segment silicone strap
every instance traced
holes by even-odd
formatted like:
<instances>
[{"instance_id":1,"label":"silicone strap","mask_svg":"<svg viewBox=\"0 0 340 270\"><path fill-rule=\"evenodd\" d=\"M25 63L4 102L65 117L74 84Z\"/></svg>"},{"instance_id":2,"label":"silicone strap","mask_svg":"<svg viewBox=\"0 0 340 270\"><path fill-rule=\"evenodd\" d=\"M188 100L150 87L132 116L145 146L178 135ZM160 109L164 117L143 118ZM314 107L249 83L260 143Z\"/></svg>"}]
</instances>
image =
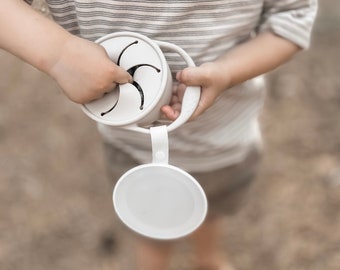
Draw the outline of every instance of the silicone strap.
<instances>
[{"instance_id":1,"label":"silicone strap","mask_svg":"<svg viewBox=\"0 0 340 270\"><path fill-rule=\"evenodd\" d=\"M152 163L155 163L168 164L169 150L168 133L167 126L163 125L161 126L151 127L150 130L151 135L152 153Z\"/></svg>"},{"instance_id":2,"label":"silicone strap","mask_svg":"<svg viewBox=\"0 0 340 270\"><path fill-rule=\"evenodd\" d=\"M181 112L178 118L170 124L167 128L169 133L170 132L176 129L180 126L187 122L197 107L200 99L201 89L197 86L188 86L185 91L183 99L181 108ZM160 47L164 49L168 49L177 53L183 58L189 67L194 67L195 64L191 57L180 47L174 44L161 41L155 41Z\"/></svg>"}]
</instances>

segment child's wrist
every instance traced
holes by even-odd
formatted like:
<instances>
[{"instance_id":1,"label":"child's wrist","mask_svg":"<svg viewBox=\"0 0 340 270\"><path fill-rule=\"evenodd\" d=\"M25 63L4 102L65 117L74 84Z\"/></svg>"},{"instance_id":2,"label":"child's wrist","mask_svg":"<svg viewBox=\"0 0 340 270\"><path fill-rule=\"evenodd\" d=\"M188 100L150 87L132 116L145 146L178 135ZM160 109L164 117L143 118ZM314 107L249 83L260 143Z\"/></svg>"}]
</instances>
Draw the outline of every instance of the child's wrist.
<instances>
[{"instance_id":1,"label":"child's wrist","mask_svg":"<svg viewBox=\"0 0 340 270\"><path fill-rule=\"evenodd\" d=\"M66 35L61 38L58 46L56 51L50 55L50 58L48 59L43 67L43 71L53 78L56 79L57 74L56 72L56 68L61 61L63 61L63 59L67 58L67 55L70 50L74 45L73 45L75 41L76 37L68 33L66 33Z\"/></svg>"}]
</instances>

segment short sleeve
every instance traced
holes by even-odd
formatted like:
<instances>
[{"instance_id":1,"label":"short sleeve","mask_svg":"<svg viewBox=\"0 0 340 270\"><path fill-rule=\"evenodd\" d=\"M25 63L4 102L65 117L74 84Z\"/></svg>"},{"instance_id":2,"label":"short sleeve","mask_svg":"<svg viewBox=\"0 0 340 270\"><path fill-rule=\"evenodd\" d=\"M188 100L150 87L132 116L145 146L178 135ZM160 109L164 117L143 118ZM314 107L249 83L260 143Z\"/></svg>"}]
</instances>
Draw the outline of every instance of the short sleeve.
<instances>
[{"instance_id":1,"label":"short sleeve","mask_svg":"<svg viewBox=\"0 0 340 270\"><path fill-rule=\"evenodd\" d=\"M317 11L317 0L265 0L261 20L259 27L259 32L270 31L296 44L302 48L308 48L310 44L311 34Z\"/></svg>"}]
</instances>

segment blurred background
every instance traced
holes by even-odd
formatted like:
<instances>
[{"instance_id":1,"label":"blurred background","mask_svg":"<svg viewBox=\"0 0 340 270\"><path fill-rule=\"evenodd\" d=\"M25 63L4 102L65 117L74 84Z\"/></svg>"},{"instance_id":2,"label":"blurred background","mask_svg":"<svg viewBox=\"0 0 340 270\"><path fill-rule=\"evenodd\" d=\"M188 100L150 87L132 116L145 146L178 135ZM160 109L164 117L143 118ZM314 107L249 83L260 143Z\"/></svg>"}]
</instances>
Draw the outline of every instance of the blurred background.
<instances>
[{"instance_id":1,"label":"blurred background","mask_svg":"<svg viewBox=\"0 0 340 270\"><path fill-rule=\"evenodd\" d=\"M111 199L112 187L108 181L102 145L94 122L85 116L79 107L66 99L58 87L50 78L5 52L0 52L0 270L61 270L118 269L131 261L129 237L123 236L124 227L115 221ZM319 13L314 30L311 48L284 66L268 75L268 95L261 120L265 139L265 156L258 179L252 189L248 203L240 212L225 221L226 231L221 243L229 254L237 269L248 270L274 269L279 270L337 270L340 266L340 73L339 65L340 61L340 2L336 0L321 0ZM171 269L190 269L190 248L182 244L173 259ZM35 1L35 7L44 13L48 12L41 1Z\"/></svg>"}]
</instances>

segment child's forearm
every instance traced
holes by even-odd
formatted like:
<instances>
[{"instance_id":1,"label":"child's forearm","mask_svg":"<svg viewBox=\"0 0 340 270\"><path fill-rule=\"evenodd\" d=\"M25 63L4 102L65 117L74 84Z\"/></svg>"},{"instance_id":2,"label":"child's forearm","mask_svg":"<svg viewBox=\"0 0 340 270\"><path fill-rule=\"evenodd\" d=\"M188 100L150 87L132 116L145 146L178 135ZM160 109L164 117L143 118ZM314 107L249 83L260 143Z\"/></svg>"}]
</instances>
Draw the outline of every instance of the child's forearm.
<instances>
[{"instance_id":1,"label":"child's forearm","mask_svg":"<svg viewBox=\"0 0 340 270\"><path fill-rule=\"evenodd\" d=\"M202 91L200 101L192 119L194 119L201 114L207 109L214 104L217 97L223 92L236 85L272 70L289 60L300 48L291 42L268 32L260 34L255 38L238 46L227 52L216 60L212 62L203 63L201 66L187 68L177 74L176 78L185 85L197 86L201 86ZM169 105L162 108L164 114L171 119L175 118L178 114L175 109L178 105L174 102L172 109Z\"/></svg>"},{"instance_id":2,"label":"child's forearm","mask_svg":"<svg viewBox=\"0 0 340 270\"><path fill-rule=\"evenodd\" d=\"M73 101L79 103L85 103L101 97L106 93L112 91L119 84L126 83L132 80L131 75L123 69L111 61L103 47L90 41L72 35L52 21L32 9L21 0L0 0L0 47L24 60L26 62L46 73L56 80L68 98Z\"/></svg>"},{"instance_id":3,"label":"child's forearm","mask_svg":"<svg viewBox=\"0 0 340 270\"><path fill-rule=\"evenodd\" d=\"M259 35L255 38L247 42L236 47L218 59L216 62L220 70L224 70L226 72L228 80L226 83L226 89L255 77L273 70L289 60L294 54L301 49L295 44L272 33L267 32Z\"/></svg>"},{"instance_id":4,"label":"child's forearm","mask_svg":"<svg viewBox=\"0 0 340 270\"><path fill-rule=\"evenodd\" d=\"M52 21L35 11L22 0L0 0L0 48L1 48L19 57L26 62L43 71L46 72L53 66L59 57L60 51L65 43L72 35Z\"/></svg>"}]
</instances>

